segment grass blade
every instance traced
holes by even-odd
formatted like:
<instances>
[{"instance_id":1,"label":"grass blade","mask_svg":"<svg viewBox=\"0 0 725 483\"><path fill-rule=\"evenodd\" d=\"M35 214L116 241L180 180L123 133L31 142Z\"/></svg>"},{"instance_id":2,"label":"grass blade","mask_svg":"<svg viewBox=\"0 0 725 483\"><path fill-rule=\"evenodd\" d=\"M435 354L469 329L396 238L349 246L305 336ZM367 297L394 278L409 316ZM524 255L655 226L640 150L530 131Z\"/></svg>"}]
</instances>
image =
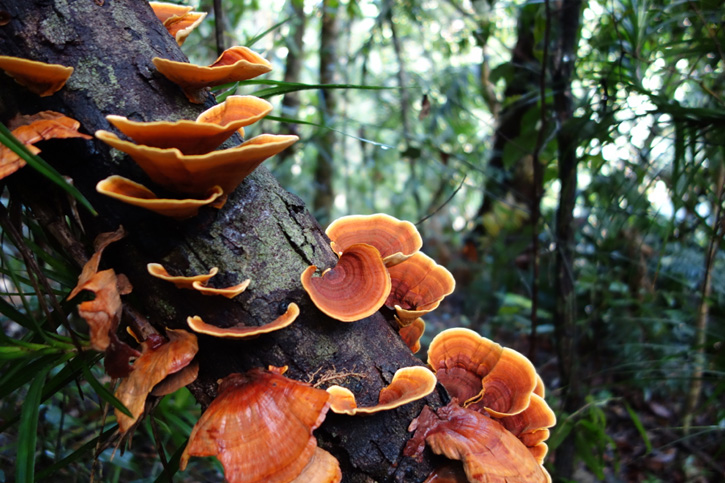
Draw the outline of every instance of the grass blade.
<instances>
[{"instance_id":1,"label":"grass blade","mask_svg":"<svg viewBox=\"0 0 725 483\"><path fill-rule=\"evenodd\" d=\"M83 457L85 454L94 449L99 439L104 442L110 438L117 430L118 426L114 424L114 426L105 431L98 436L85 443L79 448L69 455L38 473L37 478L38 481L42 481L59 470L64 468Z\"/></svg>"},{"instance_id":2,"label":"grass blade","mask_svg":"<svg viewBox=\"0 0 725 483\"><path fill-rule=\"evenodd\" d=\"M39 372L31 384L23 404L20 420L18 439L18 445L16 465L16 483L32 483L35 481L34 472L38 420L42 391L45 382L46 376L50 368L46 367Z\"/></svg>"}]
</instances>

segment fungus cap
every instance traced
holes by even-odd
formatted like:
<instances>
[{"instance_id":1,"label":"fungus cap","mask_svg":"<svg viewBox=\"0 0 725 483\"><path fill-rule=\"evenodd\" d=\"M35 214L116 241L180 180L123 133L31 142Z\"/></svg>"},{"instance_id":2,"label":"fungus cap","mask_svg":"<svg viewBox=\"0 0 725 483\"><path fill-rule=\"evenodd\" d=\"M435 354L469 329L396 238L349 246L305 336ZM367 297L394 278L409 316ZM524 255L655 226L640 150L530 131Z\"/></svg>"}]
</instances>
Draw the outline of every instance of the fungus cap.
<instances>
[{"instance_id":1,"label":"fungus cap","mask_svg":"<svg viewBox=\"0 0 725 483\"><path fill-rule=\"evenodd\" d=\"M329 395L324 391L266 370L258 368L242 374L230 374L220 383L218 396L211 403L193 429L180 461L180 470L185 469L190 456L217 456L224 468L226 480L231 483L279 483L291 481L301 473L315 453L316 441L311 432L323 422L327 412Z\"/></svg>"},{"instance_id":2,"label":"fungus cap","mask_svg":"<svg viewBox=\"0 0 725 483\"><path fill-rule=\"evenodd\" d=\"M118 175L113 175L97 183L96 190L100 193L128 204L149 210L161 215L180 220L188 219L197 215L200 207L210 205L223 195L222 187L214 186L210 191L206 199L168 199L158 198L151 190L140 184Z\"/></svg>"},{"instance_id":3,"label":"fungus cap","mask_svg":"<svg viewBox=\"0 0 725 483\"><path fill-rule=\"evenodd\" d=\"M313 276L318 268L314 265L307 268L301 275L301 282L313 302L322 312L331 317L344 322L353 322L370 316L381 308L390 291L390 277L377 249L367 244L356 244L349 247L343 254L335 267L324 271L320 277Z\"/></svg>"},{"instance_id":4,"label":"fungus cap","mask_svg":"<svg viewBox=\"0 0 725 483\"><path fill-rule=\"evenodd\" d=\"M371 215L350 215L339 218L331 223L325 232L332 242L332 249L340 255L350 246L357 243L366 243L377 248L386 265L391 266L398 264L411 256L422 248L422 239L414 224L407 221L402 221L386 214L375 214Z\"/></svg>"},{"instance_id":5,"label":"fungus cap","mask_svg":"<svg viewBox=\"0 0 725 483\"><path fill-rule=\"evenodd\" d=\"M65 84L70 76L73 72L73 67L68 67L57 64L52 64L15 57L0 55L0 69L3 70L19 84L24 86L32 92L42 97L50 96L62 88Z\"/></svg>"},{"instance_id":6,"label":"fungus cap","mask_svg":"<svg viewBox=\"0 0 725 483\"><path fill-rule=\"evenodd\" d=\"M462 461L468 480L472 482L505 481L509 483L551 483L551 478L528 449L514 436L495 420L477 412L460 406L453 402L435 412L426 406L420 416L413 421L408 429L417 431L404 449L405 456L417 457L421 454L426 443L434 453L444 455L450 459Z\"/></svg>"},{"instance_id":7,"label":"fungus cap","mask_svg":"<svg viewBox=\"0 0 725 483\"><path fill-rule=\"evenodd\" d=\"M124 134L138 144L163 149L176 148L186 155L205 154L215 149L235 132L239 131L242 136L244 135L243 127L254 123L266 116L272 109L272 105L263 99L252 96L229 96L225 101L201 113L196 120L181 120L173 122L163 121L141 122L129 120L125 116L109 115L105 118Z\"/></svg>"},{"instance_id":8,"label":"fungus cap","mask_svg":"<svg viewBox=\"0 0 725 483\"><path fill-rule=\"evenodd\" d=\"M148 263L147 268L149 274L157 278L171 282L178 288L189 289L193 289L193 283L196 282L203 284L218 273L218 267L212 267L208 274L189 276L171 276L168 272L161 264L155 263Z\"/></svg>"},{"instance_id":9,"label":"fungus cap","mask_svg":"<svg viewBox=\"0 0 725 483\"><path fill-rule=\"evenodd\" d=\"M351 415L360 414L369 414L392 409L423 398L430 394L435 389L436 381L435 375L428 369L422 366L414 366L402 368L396 371L390 384L379 392L379 404L369 407L358 407L353 393L346 388L339 386L332 386L326 389L331 396L330 401L330 408L334 413Z\"/></svg>"},{"instance_id":10,"label":"fungus cap","mask_svg":"<svg viewBox=\"0 0 725 483\"><path fill-rule=\"evenodd\" d=\"M395 309L400 322L404 325L411 322L438 307L443 298L453 292L455 288L455 280L449 271L422 252L417 252L409 258L394 266L388 267L391 279L392 288L385 305Z\"/></svg>"},{"instance_id":11,"label":"fungus cap","mask_svg":"<svg viewBox=\"0 0 725 483\"><path fill-rule=\"evenodd\" d=\"M299 307L294 303L290 303L287 311L272 322L259 326L245 326L237 325L229 327L219 327L206 323L198 316L188 317L187 322L190 328L196 332L216 337L227 338L235 338L240 339L251 338L285 328L293 323L299 315Z\"/></svg>"},{"instance_id":12,"label":"fungus cap","mask_svg":"<svg viewBox=\"0 0 725 483\"><path fill-rule=\"evenodd\" d=\"M236 147L212 152L201 155L185 155L175 148L164 149L135 144L121 139L111 132L100 130L95 133L98 138L115 148L130 155L154 182L170 190L182 193L204 195L214 186L220 186L226 195L230 193L255 169L268 158L280 152L298 140L298 136L263 134L253 138Z\"/></svg>"},{"instance_id":13,"label":"fungus cap","mask_svg":"<svg viewBox=\"0 0 725 483\"><path fill-rule=\"evenodd\" d=\"M175 39L178 45L181 46L185 41L188 36L204 19L208 14L204 12L194 12L190 11L181 15L173 16L164 21L163 24L167 30Z\"/></svg>"},{"instance_id":14,"label":"fungus cap","mask_svg":"<svg viewBox=\"0 0 725 483\"><path fill-rule=\"evenodd\" d=\"M312 457L301 473L293 480L289 483L338 483L343 479L338 460L328 452L321 448L317 447Z\"/></svg>"},{"instance_id":15,"label":"fungus cap","mask_svg":"<svg viewBox=\"0 0 725 483\"><path fill-rule=\"evenodd\" d=\"M422 318L418 318L408 325L399 329L399 334L405 343L414 354L420 350L421 346L420 340L425 331L425 323Z\"/></svg>"},{"instance_id":16,"label":"fungus cap","mask_svg":"<svg viewBox=\"0 0 725 483\"><path fill-rule=\"evenodd\" d=\"M192 283L192 288L204 295L212 296L219 295L231 299L244 292L251 282L251 279L247 279L242 282L234 286L223 288L208 287L203 283L196 281Z\"/></svg>"},{"instance_id":17,"label":"fungus cap","mask_svg":"<svg viewBox=\"0 0 725 483\"><path fill-rule=\"evenodd\" d=\"M170 18L181 16L192 11L194 7L165 2L157 2L151 1L149 4L157 18L163 23Z\"/></svg>"},{"instance_id":18,"label":"fungus cap","mask_svg":"<svg viewBox=\"0 0 725 483\"><path fill-rule=\"evenodd\" d=\"M199 66L156 57L151 60L159 72L173 82L180 86L190 101L196 103L200 103L204 101L200 95L200 89L232 82L247 80L269 72L272 68L271 63L247 47L238 46L225 50L210 66Z\"/></svg>"}]
</instances>

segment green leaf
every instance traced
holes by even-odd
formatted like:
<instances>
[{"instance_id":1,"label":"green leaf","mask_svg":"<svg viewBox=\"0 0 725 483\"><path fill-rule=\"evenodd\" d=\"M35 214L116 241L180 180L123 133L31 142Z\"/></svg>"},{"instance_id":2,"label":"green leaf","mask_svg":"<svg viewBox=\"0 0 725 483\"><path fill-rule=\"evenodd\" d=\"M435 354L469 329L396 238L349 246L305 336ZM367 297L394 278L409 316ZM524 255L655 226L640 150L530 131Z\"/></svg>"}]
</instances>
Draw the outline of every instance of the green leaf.
<instances>
[{"instance_id":1,"label":"green leaf","mask_svg":"<svg viewBox=\"0 0 725 483\"><path fill-rule=\"evenodd\" d=\"M155 483L164 483L173 481L173 476L177 473L179 469L179 465L181 457L185 448L188 443L188 438L185 443L178 448L168 462L167 468L156 478Z\"/></svg>"},{"instance_id":2,"label":"green leaf","mask_svg":"<svg viewBox=\"0 0 725 483\"><path fill-rule=\"evenodd\" d=\"M83 366L83 373L85 378L101 398L126 415L130 417L134 417L122 402L117 399L108 389L95 378L87 366Z\"/></svg>"},{"instance_id":3,"label":"green leaf","mask_svg":"<svg viewBox=\"0 0 725 483\"><path fill-rule=\"evenodd\" d=\"M626 409L630 416L637 430L640 434L645 444L647 449L647 453L652 453L652 446L651 442L643 425L640 419L636 413L625 400L625 405Z\"/></svg>"},{"instance_id":4,"label":"green leaf","mask_svg":"<svg viewBox=\"0 0 725 483\"><path fill-rule=\"evenodd\" d=\"M19 156L31 167L55 184L68 193L90 211L93 215L97 215L97 213L88 200L73 186L66 181L61 174L41 158L33 154L19 141L15 137L5 125L0 122L0 143L5 145Z\"/></svg>"},{"instance_id":5,"label":"green leaf","mask_svg":"<svg viewBox=\"0 0 725 483\"><path fill-rule=\"evenodd\" d=\"M16 483L34 483L35 454L37 438L37 430L42 391L45 381L46 375L50 369L49 367L40 371L31 384L27 394L23 402L18 435L18 444L16 466Z\"/></svg>"}]
</instances>

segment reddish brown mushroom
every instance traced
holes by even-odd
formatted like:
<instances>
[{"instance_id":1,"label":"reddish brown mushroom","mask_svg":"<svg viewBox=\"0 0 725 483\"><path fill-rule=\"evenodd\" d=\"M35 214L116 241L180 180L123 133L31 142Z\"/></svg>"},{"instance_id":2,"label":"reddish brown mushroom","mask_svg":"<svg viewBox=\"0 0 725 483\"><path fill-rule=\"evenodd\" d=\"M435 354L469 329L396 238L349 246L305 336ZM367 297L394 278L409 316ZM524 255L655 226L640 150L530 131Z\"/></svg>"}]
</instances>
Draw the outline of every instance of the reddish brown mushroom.
<instances>
[{"instance_id":1,"label":"reddish brown mushroom","mask_svg":"<svg viewBox=\"0 0 725 483\"><path fill-rule=\"evenodd\" d=\"M0 69L4 70L6 74L13 78L17 83L27 88L32 92L42 97L50 96L62 88L65 84L70 76L73 72L73 67L68 67L57 64L52 64L14 57L0 55Z\"/></svg>"},{"instance_id":2,"label":"reddish brown mushroom","mask_svg":"<svg viewBox=\"0 0 725 483\"><path fill-rule=\"evenodd\" d=\"M78 132L81 123L55 111L43 111L33 115L19 115L9 121L8 127L17 140L26 146L33 155L42 151L33 144L44 140L67 138L74 138L91 139L91 136ZM4 145L0 145L0 180L25 166L26 162L12 150Z\"/></svg>"},{"instance_id":3,"label":"reddish brown mushroom","mask_svg":"<svg viewBox=\"0 0 725 483\"><path fill-rule=\"evenodd\" d=\"M201 155L185 155L175 148L162 149L136 144L119 139L116 135L107 131L98 130L95 136L113 147L130 155L154 182L170 190L182 193L205 196L214 186L220 186L226 194L230 193L258 166L268 158L280 152L298 140L298 136L264 134L255 137L234 148L220 150Z\"/></svg>"},{"instance_id":4,"label":"reddish brown mushroom","mask_svg":"<svg viewBox=\"0 0 725 483\"><path fill-rule=\"evenodd\" d=\"M442 331L431 341L428 351L428 363L435 373L440 383L444 386L451 396L456 398L461 404L478 397L483 389L482 379L497 364L503 350L501 346L469 329L461 328L453 328Z\"/></svg>"},{"instance_id":5,"label":"reddish brown mushroom","mask_svg":"<svg viewBox=\"0 0 725 483\"><path fill-rule=\"evenodd\" d=\"M179 469L184 470L191 456L217 456L224 468L226 480L231 483L279 483L291 481L301 473L313 457L317 446L312 431L322 423L328 410L328 393L305 384L263 369L254 369L242 374L230 374L221 381L217 398L211 403L194 427L180 461Z\"/></svg>"},{"instance_id":6,"label":"reddish brown mushroom","mask_svg":"<svg viewBox=\"0 0 725 483\"><path fill-rule=\"evenodd\" d=\"M97 183L96 190L100 193L128 204L149 210L161 215L173 218L177 220L184 220L198 215L199 208L210 205L223 195L222 187L217 186L213 187L205 199L168 199L158 198L151 190L140 184L120 176L113 175Z\"/></svg>"},{"instance_id":7,"label":"reddish brown mushroom","mask_svg":"<svg viewBox=\"0 0 725 483\"><path fill-rule=\"evenodd\" d=\"M243 127L254 123L266 116L272 109L272 105L263 99L252 96L229 96L225 101L201 113L196 120L181 120L173 122L162 121L144 122L132 121L122 116L112 115L106 116L107 120L137 144L164 149L176 148L186 155L205 154L215 149L235 132L245 135Z\"/></svg>"},{"instance_id":8,"label":"reddish brown mushroom","mask_svg":"<svg viewBox=\"0 0 725 483\"><path fill-rule=\"evenodd\" d=\"M399 329L399 334L403 340L413 353L416 353L420 350L421 346L420 340L425 330L425 321L421 318L415 319L415 321L408 325Z\"/></svg>"},{"instance_id":9,"label":"reddish brown mushroom","mask_svg":"<svg viewBox=\"0 0 725 483\"><path fill-rule=\"evenodd\" d=\"M192 276L171 276L168 272L161 264L155 263L148 263L147 268L148 272L153 276L173 283L177 288L188 289L193 289L194 282L205 284L207 281L218 273L218 267L213 267L207 274Z\"/></svg>"},{"instance_id":10,"label":"reddish brown mushroom","mask_svg":"<svg viewBox=\"0 0 725 483\"><path fill-rule=\"evenodd\" d=\"M166 329L168 342L159 336L148 339L142 343L142 354L134 363L134 368L129 377L122 380L115 393L116 397L122 402L131 413L132 417L127 416L116 408L115 412L120 432L124 433L136 422L143 411L146 399L154 387L169 375L180 371L189 364L198 351L197 339L195 335L183 330Z\"/></svg>"},{"instance_id":11,"label":"reddish brown mushroom","mask_svg":"<svg viewBox=\"0 0 725 483\"><path fill-rule=\"evenodd\" d=\"M204 295L213 296L219 295L231 299L244 292L252 280L247 279L242 282L234 286L227 287L223 288L209 287L202 283L197 281L192 283L192 288Z\"/></svg>"},{"instance_id":12,"label":"reddish brown mushroom","mask_svg":"<svg viewBox=\"0 0 725 483\"><path fill-rule=\"evenodd\" d=\"M380 391L378 405L366 407L358 407L353 393L346 388L339 386L329 386L326 391L331 394L330 407L334 413L351 415L360 414L370 414L395 408L423 398L430 394L435 389L436 381L435 375L425 367L419 366L400 368L394 375L391 383Z\"/></svg>"},{"instance_id":13,"label":"reddish brown mushroom","mask_svg":"<svg viewBox=\"0 0 725 483\"><path fill-rule=\"evenodd\" d=\"M341 255L352 244L363 243L371 245L377 248L386 265L393 266L403 261L419 251L422 245L422 238L413 224L407 221L402 221L386 214L374 214L372 215L352 215L339 218L331 223L327 228L326 233L332 242L332 249Z\"/></svg>"},{"instance_id":14,"label":"reddish brown mushroom","mask_svg":"<svg viewBox=\"0 0 725 483\"><path fill-rule=\"evenodd\" d=\"M157 18L163 23L173 17L178 17L190 12L194 8L191 6L182 5L165 2L157 2L151 1L149 4Z\"/></svg>"},{"instance_id":15,"label":"reddish brown mushroom","mask_svg":"<svg viewBox=\"0 0 725 483\"><path fill-rule=\"evenodd\" d=\"M401 324L406 325L438 307L443 298L453 292L455 288L455 280L448 270L438 264L422 252L417 252L406 260L394 266L388 267L391 279L392 289L384 305L394 308Z\"/></svg>"},{"instance_id":16,"label":"reddish brown mushroom","mask_svg":"<svg viewBox=\"0 0 725 483\"><path fill-rule=\"evenodd\" d=\"M318 447L317 447L313 456L300 475L289 483L338 483L343 479L338 460L328 452Z\"/></svg>"},{"instance_id":17,"label":"reddish brown mushroom","mask_svg":"<svg viewBox=\"0 0 725 483\"><path fill-rule=\"evenodd\" d=\"M295 321L299 314L299 307L294 303L291 302L286 312L272 322L259 326L242 326L238 325L224 328L205 323L200 317L196 316L187 318L187 322L190 328L196 332L217 337L226 338L235 338L242 339L255 337L259 335L282 329L290 325Z\"/></svg>"},{"instance_id":18,"label":"reddish brown mushroom","mask_svg":"<svg viewBox=\"0 0 725 483\"><path fill-rule=\"evenodd\" d=\"M450 459L462 461L469 482L544 483L550 483L551 479L547 472L537 461L526 446L494 419L472 410L458 406L454 401L434 412L427 405L419 416L410 424L409 431L416 431L404 450L404 455L416 458L421 455L426 443L434 453L444 455Z\"/></svg>"},{"instance_id":19,"label":"reddish brown mushroom","mask_svg":"<svg viewBox=\"0 0 725 483\"><path fill-rule=\"evenodd\" d=\"M532 394L529 406L525 410L518 414L501 418L499 420L504 427L515 436L519 438L525 446L527 446L539 463L542 464L548 449L545 443L549 436L549 428L555 426L556 422L556 417L554 413L542 397Z\"/></svg>"},{"instance_id":20,"label":"reddish brown mushroom","mask_svg":"<svg viewBox=\"0 0 725 483\"><path fill-rule=\"evenodd\" d=\"M175 39L178 45L181 46L189 35L203 20L206 17L207 13L203 12L193 12L189 11L181 15L172 16L163 22L164 26L167 30Z\"/></svg>"},{"instance_id":21,"label":"reddish brown mushroom","mask_svg":"<svg viewBox=\"0 0 725 483\"><path fill-rule=\"evenodd\" d=\"M313 276L318 268L314 265L307 268L301 275L301 282L315 305L324 313L331 317L344 322L350 322L360 320L373 314L381 308L390 291L390 277L377 249L367 244L356 244L348 248L343 254L335 267L324 271L320 277Z\"/></svg>"},{"instance_id":22,"label":"reddish brown mushroom","mask_svg":"<svg viewBox=\"0 0 725 483\"><path fill-rule=\"evenodd\" d=\"M271 71L272 65L265 59L246 47L237 46L226 50L219 56L215 62L208 66L198 66L183 62L178 62L156 57L152 60L158 71L170 80L180 86L190 101L196 103L200 103L204 100L200 91L204 88L253 78Z\"/></svg>"}]
</instances>

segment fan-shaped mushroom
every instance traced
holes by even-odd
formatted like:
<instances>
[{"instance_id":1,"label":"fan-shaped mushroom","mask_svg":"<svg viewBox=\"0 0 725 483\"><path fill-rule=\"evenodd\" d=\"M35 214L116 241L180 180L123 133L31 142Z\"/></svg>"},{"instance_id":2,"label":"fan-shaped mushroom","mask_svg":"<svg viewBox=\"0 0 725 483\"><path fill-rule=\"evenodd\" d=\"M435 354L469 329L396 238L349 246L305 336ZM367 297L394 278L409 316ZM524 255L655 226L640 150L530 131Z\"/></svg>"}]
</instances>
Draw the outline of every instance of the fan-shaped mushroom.
<instances>
[{"instance_id":1,"label":"fan-shaped mushroom","mask_svg":"<svg viewBox=\"0 0 725 483\"><path fill-rule=\"evenodd\" d=\"M448 271L422 252L417 252L409 258L394 266L388 267L391 279L392 288L385 305L394 308L401 324L406 325L411 322L438 307L443 298L453 292L455 288L455 281L452 275Z\"/></svg>"},{"instance_id":2,"label":"fan-shaped mushroom","mask_svg":"<svg viewBox=\"0 0 725 483\"><path fill-rule=\"evenodd\" d=\"M217 398L212 402L194 427L180 461L180 469L185 469L190 456L217 456L224 467L226 480L231 483L251 482L278 483L291 481L301 473L315 453L316 441L311 432L323 422L328 409L328 393L263 369L254 369L242 374L230 374L221 381Z\"/></svg>"},{"instance_id":3,"label":"fan-shaped mushroom","mask_svg":"<svg viewBox=\"0 0 725 483\"><path fill-rule=\"evenodd\" d=\"M286 312L272 322L259 326L235 326L222 328L204 322L200 317L196 316L187 318L187 322L190 328L196 332L218 337L227 338L235 338L242 339L255 337L259 335L279 330L288 326L294 322L299 314L299 307L294 303L291 302Z\"/></svg>"},{"instance_id":4,"label":"fan-shaped mushroom","mask_svg":"<svg viewBox=\"0 0 725 483\"><path fill-rule=\"evenodd\" d=\"M415 319L415 321L408 325L399 329L399 334L403 340L413 353L416 353L420 350L421 346L420 340L425 330L425 321L421 318Z\"/></svg>"},{"instance_id":5,"label":"fan-shaped mushroom","mask_svg":"<svg viewBox=\"0 0 725 483\"><path fill-rule=\"evenodd\" d=\"M200 103L204 101L200 94L200 90L204 88L253 78L271 71L273 65L247 47L237 46L226 50L219 56L215 62L208 66L198 66L183 62L178 62L156 57L152 60L158 71L170 80L180 86L190 101L196 103Z\"/></svg>"},{"instance_id":6,"label":"fan-shaped mushroom","mask_svg":"<svg viewBox=\"0 0 725 483\"><path fill-rule=\"evenodd\" d=\"M214 106L200 114L195 121L191 120L140 122L130 120L122 116L109 115L105 118L123 133L137 144L164 149L176 148L186 155L205 154L215 149L235 132L239 131L243 137L244 127L254 123L266 116L272 109L272 105L263 99L252 96L230 96L223 102Z\"/></svg>"},{"instance_id":7,"label":"fan-shaped mushroom","mask_svg":"<svg viewBox=\"0 0 725 483\"><path fill-rule=\"evenodd\" d=\"M268 158L280 152L298 140L298 136L264 134L255 137L236 147L212 152L201 155L184 155L176 148L163 149L140 145L119 139L116 135L107 131L98 130L95 136L113 147L130 155L154 182L170 190L195 195L204 195L215 186L220 186L226 194L230 193L255 169Z\"/></svg>"},{"instance_id":8,"label":"fan-shaped mushroom","mask_svg":"<svg viewBox=\"0 0 725 483\"><path fill-rule=\"evenodd\" d=\"M144 186L121 176L113 175L97 183L96 190L100 193L126 203L155 212L161 215L180 220L188 219L197 215L200 207L213 204L223 193L222 188L218 186L213 187L206 199L167 199L159 198L150 190Z\"/></svg>"},{"instance_id":9,"label":"fan-shaped mushroom","mask_svg":"<svg viewBox=\"0 0 725 483\"><path fill-rule=\"evenodd\" d=\"M187 289L193 289L193 283L195 282L205 284L207 281L218 273L218 267L213 267L207 274L192 276L171 276L168 272L161 264L155 263L148 263L147 268L149 274L157 278L171 282L178 288Z\"/></svg>"},{"instance_id":10,"label":"fan-shaped mushroom","mask_svg":"<svg viewBox=\"0 0 725 483\"><path fill-rule=\"evenodd\" d=\"M73 72L73 67L68 67L57 64L52 64L9 56L4 56L0 55L0 69L4 70L6 74L13 78L19 84L27 88L32 92L42 97L50 96L62 88L65 84L70 76Z\"/></svg>"},{"instance_id":11,"label":"fan-shaped mushroom","mask_svg":"<svg viewBox=\"0 0 725 483\"><path fill-rule=\"evenodd\" d=\"M409 430L416 432L404 449L405 456L419 457L426 443L435 454L442 454L451 459L462 461L469 482L485 482L504 481L510 483L550 483L551 478L523 443L508 431L497 421L485 415L452 403L435 411L426 406L420 416L411 423Z\"/></svg>"},{"instance_id":12,"label":"fan-shaped mushroom","mask_svg":"<svg viewBox=\"0 0 725 483\"><path fill-rule=\"evenodd\" d=\"M343 254L335 267L324 271L320 277L314 277L317 267L313 265L307 268L301 275L301 282L315 305L324 313L331 317L344 322L350 322L360 320L371 315L381 308L390 290L390 277L377 249L367 244L356 244L349 247Z\"/></svg>"},{"instance_id":13,"label":"fan-shaped mushroom","mask_svg":"<svg viewBox=\"0 0 725 483\"><path fill-rule=\"evenodd\" d=\"M351 415L360 414L370 414L385 410L389 410L420 399L428 395L435 389L436 381L435 375L425 367L419 366L401 368L396 371L390 384L379 392L379 404L369 407L358 407L353 393L346 388L339 386L330 386L326 391L331 394L330 407L334 413Z\"/></svg>"},{"instance_id":14,"label":"fan-shaped mushroom","mask_svg":"<svg viewBox=\"0 0 725 483\"><path fill-rule=\"evenodd\" d=\"M332 249L341 255L347 248L356 243L366 243L377 248L386 265L391 266L398 264L420 250L422 243L422 238L413 224L407 221L402 221L386 214L375 214L371 215L352 215L339 218L331 223L327 228L326 233L332 242Z\"/></svg>"}]
</instances>

